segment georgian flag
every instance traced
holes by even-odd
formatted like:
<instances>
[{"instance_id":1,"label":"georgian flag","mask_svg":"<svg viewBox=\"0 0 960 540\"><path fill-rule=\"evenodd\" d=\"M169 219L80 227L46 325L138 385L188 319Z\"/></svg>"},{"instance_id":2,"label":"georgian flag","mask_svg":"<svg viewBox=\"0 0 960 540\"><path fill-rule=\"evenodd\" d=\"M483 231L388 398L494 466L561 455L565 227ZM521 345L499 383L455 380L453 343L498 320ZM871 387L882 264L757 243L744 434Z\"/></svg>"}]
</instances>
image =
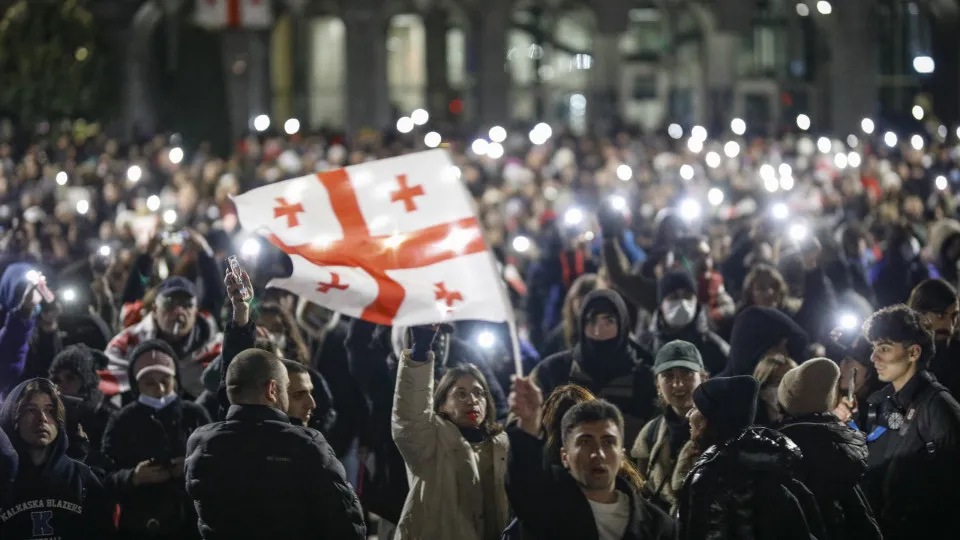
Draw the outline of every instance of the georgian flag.
<instances>
[{"instance_id":1,"label":"georgian flag","mask_svg":"<svg viewBox=\"0 0 960 540\"><path fill-rule=\"evenodd\" d=\"M460 181L459 172L444 150L432 150L348 167L271 184L233 198L243 228L258 231L293 259L292 277L272 280L267 286L283 288L330 309L382 325L412 326L464 319L498 321L512 320L512 313L495 261L484 240L482 228L473 211L470 197Z\"/></svg>"},{"instance_id":2,"label":"georgian flag","mask_svg":"<svg viewBox=\"0 0 960 540\"><path fill-rule=\"evenodd\" d=\"M273 17L270 0L196 0L195 23L202 27L210 29L221 29L226 27L237 28L264 29L270 28L273 23Z\"/></svg>"}]
</instances>

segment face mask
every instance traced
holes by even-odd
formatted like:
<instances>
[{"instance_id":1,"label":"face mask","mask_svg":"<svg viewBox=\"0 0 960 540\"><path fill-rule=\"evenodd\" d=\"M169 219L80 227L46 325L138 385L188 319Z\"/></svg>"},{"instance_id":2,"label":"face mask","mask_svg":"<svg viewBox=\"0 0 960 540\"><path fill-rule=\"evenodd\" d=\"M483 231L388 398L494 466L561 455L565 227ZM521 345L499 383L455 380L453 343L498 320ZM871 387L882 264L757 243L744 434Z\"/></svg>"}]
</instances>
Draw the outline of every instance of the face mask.
<instances>
[{"instance_id":1,"label":"face mask","mask_svg":"<svg viewBox=\"0 0 960 540\"><path fill-rule=\"evenodd\" d=\"M697 303L696 297L688 300L664 300L661 307L664 319L668 326L675 328L679 328L687 326L693 320L696 313Z\"/></svg>"},{"instance_id":2,"label":"face mask","mask_svg":"<svg viewBox=\"0 0 960 540\"><path fill-rule=\"evenodd\" d=\"M155 410L161 410L177 399L179 396L175 393L171 393L159 398L157 398L143 394L138 395L138 402L154 409Z\"/></svg>"}]
</instances>

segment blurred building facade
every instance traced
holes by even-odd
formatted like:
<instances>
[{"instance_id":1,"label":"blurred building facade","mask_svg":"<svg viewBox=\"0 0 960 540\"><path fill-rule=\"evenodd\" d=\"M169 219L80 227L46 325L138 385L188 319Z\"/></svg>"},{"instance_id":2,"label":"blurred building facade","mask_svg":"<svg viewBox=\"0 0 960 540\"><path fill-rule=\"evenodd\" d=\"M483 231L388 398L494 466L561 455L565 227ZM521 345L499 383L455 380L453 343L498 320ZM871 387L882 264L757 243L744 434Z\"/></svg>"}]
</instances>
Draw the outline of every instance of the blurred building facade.
<instances>
[{"instance_id":1,"label":"blurred building facade","mask_svg":"<svg viewBox=\"0 0 960 540\"><path fill-rule=\"evenodd\" d=\"M252 128L252 118L265 113L277 124L294 117L306 126L358 130L393 126L399 117L421 107L431 113L431 122L449 129L544 121L577 129L611 128L616 121L654 131L672 122L705 125L713 133L727 131L731 117L743 118L752 131L771 133L792 124L799 113L811 117L813 131L857 132L862 118L904 114L918 102L949 124L960 122L960 67L956 0L140 0L105 0L100 12L130 19L125 32L125 115L129 129L147 130L179 114L168 109L209 110L216 105L235 136ZM222 1L239 10L266 3L270 11L269 23L211 30L196 28L197 9ZM159 105L157 77L180 90L176 102ZM914 59L929 56L937 61L933 73L917 73Z\"/></svg>"}]
</instances>

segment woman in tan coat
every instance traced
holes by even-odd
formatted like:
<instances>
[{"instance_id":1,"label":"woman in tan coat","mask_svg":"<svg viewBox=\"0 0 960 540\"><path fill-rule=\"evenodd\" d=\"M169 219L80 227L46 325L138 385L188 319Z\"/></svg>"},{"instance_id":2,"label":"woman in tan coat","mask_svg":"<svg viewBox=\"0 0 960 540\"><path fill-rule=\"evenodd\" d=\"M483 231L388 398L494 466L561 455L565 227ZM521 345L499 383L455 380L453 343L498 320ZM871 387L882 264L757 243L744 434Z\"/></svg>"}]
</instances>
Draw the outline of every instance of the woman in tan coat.
<instances>
[{"instance_id":1,"label":"woman in tan coat","mask_svg":"<svg viewBox=\"0 0 960 540\"><path fill-rule=\"evenodd\" d=\"M449 369L434 388L434 358L429 349L436 332L434 328L415 327L413 349L404 351L399 362L392 420L392 436L407 466L410 488L394 537L399 540L497 540L508 522L510 513L504 486L508 440L501 427L495 420L494 402L486 380L476 367L469 365Z\"/></svg>"},{"instance_id":2,"label":"woman in tan coat","mask_svg":"<svg viewBox=\"0 0 960 540\"><path fill-rule=\"evenodd\" d=\"M637 467L645 479L643 494L653 503L672 515L678 504L677 497L686 476L699 456L690 438L690 430L687 415L693 407L693 391L708 377L700 353L692 343L676 340L665 344L656 356L654 367L659 398L664 407L664 413L654 418L643 427L632 448L631 455L636 461Z\"/></svg>"}]
</instances>

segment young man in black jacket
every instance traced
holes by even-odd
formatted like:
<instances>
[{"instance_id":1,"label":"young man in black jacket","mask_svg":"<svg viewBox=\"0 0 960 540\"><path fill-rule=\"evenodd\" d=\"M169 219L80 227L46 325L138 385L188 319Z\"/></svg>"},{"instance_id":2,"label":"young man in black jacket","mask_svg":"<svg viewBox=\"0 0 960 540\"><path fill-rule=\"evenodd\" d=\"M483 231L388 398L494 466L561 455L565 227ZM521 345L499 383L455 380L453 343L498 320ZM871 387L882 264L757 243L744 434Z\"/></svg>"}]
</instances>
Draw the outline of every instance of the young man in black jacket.
<instances>
[{"instance_id":1,"label":"young man in black jacket","mask_svg":"<svg viewBox=\"0 0 960 540\"><path fill-rule=\"evenodd\" d=\"M148 340L139 344L131 353L127 372L137 401L128 404L108 423L103 436L102 457L109 472L109 483L116 491L120 503L119 537L123 539L188 540L198 538L195 515L191 502L185 491L183 479L187 440L192 432L211 421L204 408L179 396L179 369L176 354L169 344L160 340Z\"/></svg>"},{"instance_id":2,"label":"young man in black jacket","mask_svg":"<svg viewBox=\"0 0 960 540\"><path fill-rule=\"evenodd\" d=\"M620 410L605 400L592 400L575 405L564 415L561 425L563 443L561 458L564 468L543 466L544 441L539 438L541 422L542 395L530 378L517 378L510 403L519 423L507 433L510 439L506 488L508 497L519 522L524 540L571 538L582 540L664 540L676 538L676 523L662 511L644 499L617 474L624 459L623 439L624 422Z\"/></svg>"},{"instance_id":3,"label":"young man in black jacket","mask_svg":"<svg viewBox=\"0 0 960 540\"><path fill-rule=\"evenodd\" d=\"M0 501L0 538L7 540L31 540L37 538L58 538L64 540L100 540L113 538L112 507L100 482L89 467L67 457L66 412L53 383L45 379L31 379L20 384L7 395L0 412L0 425L17 452L18 469L9 499Z\"/></svg>"},{"instance_id":4,"label":"young man in black jacket","mask_svg":"<svg viewBox=\"0 0 960 540\"><path fill-rule=\"evenodd\" d=\"M205 540L237 540L269 538L281 533L285 538L327 538L341 540L365 540L366 529L358 499L346 480L344 470L325 438L317 430L292 424L286 412L289 408L289 376L281 360L271 353L257 349L248 349L234 356L225 370L224 385L230 405L225 421L213 423L194 432L187 444L186 477L187 491L194 500L198 515L200 532ZM229 275L226 281L234 312L234 322L242 327L248 323L249 299L241 296L239 282ZM244 285L250 287L249 278L243 274Z\"/></svg>"},{"instance_id":5,"label":"young man in black jacket","mask_svg":"<svg viewBox=\"0 0 960 540\"><path fill-rule=\"evenodd\" d=\"M880 380L890 384L867 398L868 422L865 427L869 451L868 468L863 485L886 540L901 540L938 537L953 526L955 512L960 500L956 486L960 477L958 442L960 435L960 406L947 390L926 370L934 353L934 337L927 324L918 313L904 305L897 305L876 312L864 325L864 335L873 346L872 360Z\"/></svg>"}]
</instances>

